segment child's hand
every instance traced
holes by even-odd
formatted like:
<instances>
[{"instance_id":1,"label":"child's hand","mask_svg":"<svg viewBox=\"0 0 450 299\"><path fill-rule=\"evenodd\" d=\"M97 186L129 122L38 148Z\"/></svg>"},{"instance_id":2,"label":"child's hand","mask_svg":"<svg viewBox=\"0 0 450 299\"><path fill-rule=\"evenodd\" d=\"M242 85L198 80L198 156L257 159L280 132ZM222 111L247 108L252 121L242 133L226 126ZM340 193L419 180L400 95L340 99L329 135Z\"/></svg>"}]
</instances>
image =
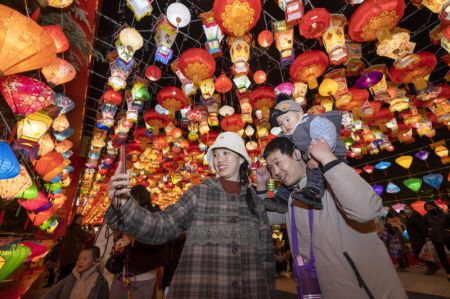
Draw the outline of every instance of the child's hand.
<instances>
[{"instance_id":1,"label":"child's hand","mask_svg":"<svg viewBox=\"0 0 450 299\"><path fill-rule=\"evenodd\" d=\"M309 159L307 163L309 169L315 169L319 168L319 164L316 160L312 159Z\"/></svg>"}]
</instances>

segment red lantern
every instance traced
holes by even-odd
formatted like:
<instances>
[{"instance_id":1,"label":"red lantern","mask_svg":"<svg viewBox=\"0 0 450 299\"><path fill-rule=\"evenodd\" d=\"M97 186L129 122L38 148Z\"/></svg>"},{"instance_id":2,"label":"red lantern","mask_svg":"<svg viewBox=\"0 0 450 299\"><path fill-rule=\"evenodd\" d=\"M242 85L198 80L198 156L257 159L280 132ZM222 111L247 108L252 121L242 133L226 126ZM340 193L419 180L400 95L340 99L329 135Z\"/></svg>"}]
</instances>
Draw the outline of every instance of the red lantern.
<instances>
[{"instance_id":1,"label":"red lantern","mask_svg":"<svg viewBox=\"0 0 450 299\"><path fill-rule=\"evenodd\" d=\"M186 50L185 50L179 58L178 67L181 72L194 83L197 84L204 80L212 77L215 71L216 63L212 55L208 53L205 49L199 48L191 48Z\"/></svg>"},{"instance_id":2,"label":"red lantern","mask_svg":"<svg viewBox=\"0 0 450 299\"><path fill-rule=\"evenodd\" d=\"M223 117L221 121L221 126L224 131L238 132L244 128L245 124L239 114L234 114L232 115Z\"/></svg>"},{"instance_id":3,"label":"red lantern","mask_svg":"<svg viewBox=\"0 0 450 299\"><path fill-rule=\"evenodd\" d=\"M62 155L54 151L52 151L39 159L35 163L35 169L38 174L43 177L44 181L49 181L61 172L70 162L70 161L64 159Z\"/></svg>"},{"instance_id":4,"label":"red lantern","mask_svg":"<svg viewBox=\"0 0 450 299\"><path fill-rule=\"evenodd\" d=\"M261 12L261 0L215 0L213 6L213 13L215 21L217 22L223 31L233 36L240 37L253 28L259 19Z\"/></svg>"},{"instance_id":5,"label":"red lantern","mask_svg":"<svg viewBox=\"0 0 450 299\"><path fill-rule=\"evenodd\" d=\"M300 22L299 26L299 30L301 35L308 39L312 39L321 37L326 31L330 24L330 13L326 9L322 8L314 8L306 13Z\"/></svg>"},{"instance_id":6,"label":"red lantern","mask_svg":"<svg viewBox=\"0 0 450 299\"><path fill-rule=\"evenodd\" d=\"M264 30L260 32L258 36L258 42L261 47L266 48L270 47L272 45L273 41L273 35L271 31L267 30Z\"/></svg>"},{"instance_id":7,"label":"red lantern","mask_svg":"<svg viewBox=\"0 0 450 299\"><path fill-rule=\"evenodd\" d=\"M352 111L354 107L355 108L360 107L367 101L369 97L369 92L365 89L361 89L354 87L350 87L352 88L349 88L350 97L344 96L342 98L338 98L335 103L335 105L338 110L345 111Z\"/></svg>"},{"instance_id":8,"label":"red lantern","mask_svg":"<svg viewBox=\"0 0 450 299\"><path fill-rule=\"evenodd\" d=\"M216 79L216 80L214 84L215 90L220 93L226 93L230 91L232 87L232 83L231 81L226 75L222 74Z\"/></svg>"},{"instance_id":9,"label":"red lantern","mask_svg":"<svg viewBox=\"0 0 450 299\"><path fill-rule=\"evenodd\" d=\"M180 88L173 86L168 86L161 89L157 94L157 100L160 105L169 111L169 118L174 120L175 116L175 112L187 106L188 104L187 100L184 94Z\"/></svg>"},{"instance_id":10,"label":"red lantern","mask_svg":"<svg viewBox=\"0 0 450 299\"><path fill-rule=\"evenodd\" d=\"M261 110L261 115L260 119L268 120L270 115L270 109L274 108L275 102L275 93L273 87L267 86L263 86L255 89L251 92L250 97L250 102L254 110Z\"/></svg>"},{"instance_id":11,"label":"red lantern","mask_svg":"<svg viewBox=\"0 0 450 299\"><path fill-rule=\"evenodd\" d=\"M112 89L108 89L103 95L103 97L104 103L113 105L117 106L121 104L122 100L121 94L118 92Z\"/></svg>"},{"instance_id":12,"label":"red lantern","mask_svg":"<svg viewBox=\"0 0 450 299\"><path fill-rule=\"evenodd\" d=\"M162 115L158 113L154 110L148 110L144 115L144 120L145 124L151 128L154 135L158 135L159 134L159 130L167 125L169 121L168 117L166 115Z\"/></svg>"},{"instance_id":13,"label":"red lantern","mask_svg":"<svg viewBox=\"0 0 450 299\"><path fill-rule=\"evenodd\" d=\"M42 26L42 27L46 33L47 32L52 38L55 44L56 48L56 53L60 53L65 51L68 50L69 46L69 42L67 38L64 33L63 29L58 25L48 25L46 26Z\"/></svg>"},{"instance_id":14,"label":"red lantern","mask_svg":"<svg viewBox=\"0 0 450 299\"><path fill-rule=\"evenodd\" d=\"M302 53L296 57L289 70L292 81L295 82L302 81L300 82L308 83L309 89L314 89L318 87L317 78L321 76L325 71L329 64L328 55L321 51L315 50L310 51Z\"/></svg>"},{"instance_id":15,"label":"red lantern","mask_svg":"<svg viewBox=\"0 0 450 299\"><path fill-rule=\"evenodd\" d=\"M137 127L134 131L133 135L136 143L146 143L150 142L150 138L147 134L147 129L144 127Z\"/></svg>"},{"instance_id":16,"label":"red lantern","mask_svg":"<svg viewBox=\"0 0 450 299\"><path fill-rule=\"evenodd\" d=\"M152 65L147 67L145 73L147 78L152 81L158 81L161 77L161 69L158 67L154 65Z\"/></svg>"},{"instance_id":17,"label":"red lantern","mask_svg":"<svg viewBox=\"0 0 450 299\"><path fill-rule=\"evenodd\" d=\"M259 70L255 72L253 78L255 82L255 83L259 84L263 84L266 80L266 74L263 70Z\"/></svg>"},{"instance_id":18,"label":"red lantern","mask_svg":"<svg viewBox=\"0 0 450 299\"><path fill-rule=\"evenodd\" d=\"M434 54L429 52L421 52L417 53L420 57L417 63L413 63L402 69L399 69L394 66L391 67L389 74L391 80L398 84L403 83L413 83L418 90L422 90L426 88L427 83L424 77L430 74L433 70L437 64L437 60Z\"/></svg>"}]
</instances>

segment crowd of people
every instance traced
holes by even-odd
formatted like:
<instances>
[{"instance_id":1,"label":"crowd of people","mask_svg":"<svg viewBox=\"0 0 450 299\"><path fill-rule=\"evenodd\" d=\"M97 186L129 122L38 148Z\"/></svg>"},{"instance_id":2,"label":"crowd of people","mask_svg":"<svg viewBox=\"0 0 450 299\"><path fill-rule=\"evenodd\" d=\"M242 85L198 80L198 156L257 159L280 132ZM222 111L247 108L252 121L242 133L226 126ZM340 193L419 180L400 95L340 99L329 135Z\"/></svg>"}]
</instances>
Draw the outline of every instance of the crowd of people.
<instances>
[{"instance_id":1,"label":"crowd of people","mask_svg":"<svg viewBox=\"0 0 450 299\"><path fill-rule=\"evenodd\" d=\"M169 276L164 279L165 298L275 298L275 273L283 274L288 268L296 282L298 298L354 298L401 299L408 298L389 256L395 257L402 269L407 266L402 234L405 227L409 227L411 244L418 257L427 238L431 240L444 268L449 272L444 250L449 246L448 217L432 204L426 204L428 214L419 220L415 214L402 213L403 220L392 215L386 217L383 229L378 229L383 202L370 185L351 168L342 157L338 130L331 121L319 116L311 117L302 113L291 99L285 99L274 108L272 119L283 129L283 135L272 140L266 145L263 155L266 163L256 170L256 185L252 186L249 180L250 159L243 140L238 134L230 132L221 133L207 151L206 158L216 177L210 178L186 191L176 203L161 211L151 206L148 191L142 186L130 187L130 175L121 172L121 164L111 178L108 192L111 204L106 213L105 222L113 232L114 242L100 250L96 247L86 249L73 245L68 248L67 242L86 242L87 236L78 231L79 218L75 218L62 242L62 250L74 250L60 265L60 280L43 298L153 298L159 269L165 266ZM272 240L272 225L285 225L288 237L285 243ZM281 183L276 200L268 199L266 185L271 176ZM101 271L101 251L110 255L104 262L106 269L114 274L109 292ZM167 253L171 245L179 253ZM434 271L436 265L429 264L429 273Z\"/></svg>"}]
</instances>

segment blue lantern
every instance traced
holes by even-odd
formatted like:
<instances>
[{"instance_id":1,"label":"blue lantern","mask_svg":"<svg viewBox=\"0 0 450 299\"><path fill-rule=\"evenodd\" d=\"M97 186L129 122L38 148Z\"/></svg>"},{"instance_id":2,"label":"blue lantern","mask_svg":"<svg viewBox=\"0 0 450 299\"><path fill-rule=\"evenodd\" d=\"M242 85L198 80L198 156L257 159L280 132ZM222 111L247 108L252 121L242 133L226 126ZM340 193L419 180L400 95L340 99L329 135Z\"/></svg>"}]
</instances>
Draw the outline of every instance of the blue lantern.
<instances>
[{"instance_id":1,"label":"blue lantern","mask_svg":"<svg viewBox=\"0 0 450 299\"><path fill-rule=\"evenodd\" d=\"M390 167L391 165L391 163L390 162L382 161L378 163L375 166L376 169L379 170L384 170Z\"/></svg>"},{"instance_id":2,"label":"blue lantern","mask_svg":"<svg viewBox=\"0 0 450 299\"><path fill-rule=\"evenodd\" d=\"M75 105L73 101L68 97L60 93L57 93L55 94L56 98L56 105L61 108L60 114L65 114L73 109Z\"/></svg>"},{"instance_id":3,"label":"blue lantern","mask_svg":"<svg viewBox=\"0 0 450 299\"><path fill-rule=\"evenodd\" d=\"M9 144L6 142L1 141L0 144L0 179L8 179L16 177L20 172L20 165L16 157Z\"/></svg>"},{"instance_id":4,"label":"blue lantern","mask_svg":"<svg viewBox=\"0 0 450 299\"><path fill-rule=\"evenodd\" d=\"M437 190L439 189L443 181L443 175L441 174L429 174L423 177L423 181L432 187Z\"/></svg>"},{"instance_id":5,"label":"blue lantern","mask_svg":"<svg viewBox=\"0 0 450 299\"><path fill-rule=\"evenodd\" d=\"M386 190L387 193L394 194L400 192L400 188L395 184L391 182L389 182L387 187Z\"/></svg>"},{"instance_id":6,"label":"blue lantern","mask_svg":"<svg viewBox=\"0 0 450 299\"><path fill-rule=\"evenodd\" d=\"M61 132L53 132L54 135L56 140L58 141L62 141L68 138L73 135L74 131L73 128L69 127L69 128Z\"/></svg>"},{"instance_id":7,"label":"blue lantern","mask_svg":"<svg viewBox=\"0 0 450 299\"><path fill-rule=\"evenodd\" d=\"M381 185L373 185L373 189L378 196L381 196L384 190L383 186Z\"/></svg>"}]
</instances>

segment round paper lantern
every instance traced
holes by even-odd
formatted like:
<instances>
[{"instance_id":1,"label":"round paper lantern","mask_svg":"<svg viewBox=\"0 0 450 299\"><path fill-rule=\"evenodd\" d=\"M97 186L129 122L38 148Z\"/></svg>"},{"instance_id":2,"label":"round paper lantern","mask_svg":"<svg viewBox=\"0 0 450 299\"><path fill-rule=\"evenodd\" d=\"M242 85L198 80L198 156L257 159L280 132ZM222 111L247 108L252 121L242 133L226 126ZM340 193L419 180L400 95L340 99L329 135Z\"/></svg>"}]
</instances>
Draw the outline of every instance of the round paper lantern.
<instances>
[{"instance_id":1,"label":"round paper lantern","mask_svg":"<svg viewBox=\"0 0 450 299\"><path fill-rule=\"evenodd\" d=\"M170 23L174 26L178 28L180 28L184 27L188 25L191 19L191 15L189 10L186 6L181 3L179 3L175 2L175 3L170 4L167 9L167 18Z\"/></svg>"},{"instance_id":2,"label":"round paper lantern","mask_svg":"<svg viewBox=\"0 0 450 299\"><path fill-rule=\"evenodd\" d=\"M11 76L7 76L0 78L0 91L4 97L7 103L15 114L23 115L27 115L42 109L47 106L55 103L55 94L52 89L45 84L32 78L20 75L13 75Z\"/></svg>"},{"instance_id":3,"label":"round paper lantern","mask_svg":"<svg viewBox=\"0 0 450 299\"><path fill-rule=\"evenodd\" d=\"M263 70L259 70L254 73L253 78L255 82L255 83L259 84L263 84L266 80L266 74Z\"/></svg>"},{"instance_id":4,"label":"round paper lantern","mask_svg":"<svg viewBox=\"0 0 450 299\"><path fill-rule=\"evenodd\" d=\"M67 61L58 57L54 62L48 65L41 69L42 73L48 82L56 86L62 84L69 82L75 78L76 72L73 66Z\"/></svg>"},{"instance_id":5,"label":"round paper lantern","mask_svg":"<svg viewBox=\"0 0 450 299\"><path fill-rule=\"evenodd\" d=\"M232 83L230 79L224 74L221 74L216 80L214 84L214 87L216 91L223 94L224 93L226 93L230 91L232 87Z\"/></svg>"},{"instance_id":6,"label":"round paper lantern","mask_svg":"<svg viewBox=\"0 0 450 299\"><path fill-rule=\"evenodd\" d=\"M413 83L417 90L424 90L427 86L427 82L424 78L432 72L435 67L437 63L436 57L433 53L427 52L421 52L416 54L420 56L420 59L416 62L411 64L404 68L400 69L394 66L391 67L389 71L389 76L393 82L398 84L405 83Z\"/></svg>"},{"instance_id":7,"label":"round paper lantern","mask_svg":"<svg viewBox=\"0 0 450 299\"><path fill-rule=\"evenodd\" d=\"M157 82L161 77L161 69L158 67L154 65L151 65L147 67L145 71L146 76L149 80Z\"/></svg>"},{"instance_id":8,"label":"round paper lantern","mask_svg":"<svg viewBox=\"0 0 450 299\"><path fill-rule=\"evenodd\" d=\"M6 200L10 200L15 198L18 194L22 193L27 189L33 185L30 175L29 174L24 166L20 165L20 171L18 175L12 178L8 179L4 179L0 180L0 195L1 199Z\"/></svg>"},{"instance_id":9,"label":"round paper lantern","mask_svg":"<svg viewBox=\"0 0 450 299\"><path fill-rule=\"evenodd\" d=\"M53 40L55 44L56 49L56 53L59 53L64 52L69 49L69 42L61 26L57 25L48 25L46 26L42 26L45 32L46 32L50 35Z\"/></svg>"},{"instance_id":10,"label":"round paper lantern","mask_svg":"<svg viewBox=\"0 0 450 299\"><path fill-rule=\"evenodd\" d=\"M301 19L299 27L300 34L304 37L308 39L312 39L321 37L326 31L330 24L330 13L326 9L322 8L314 8L306 13Z\"/></svg>"},{"instance_id":11,"label":"round paper lantern","mask_svg":"<svg viewBox=\"0 0 450 299\"><path fill-rule=\"evenodd\" d=\"M438 191L443 181L443 175L441 174L429 174L423 177L423 181L432 187Z\"/></svg>"},{"instance_id":12,"label":"round paper lantern","mask_svg":"<svg viewBox=\"0 0 450 299\"><path fill-rule=\"evenodd\" d=\"M394 28L403 16L405 8L405 4L404 0L366 0L363 4L359 6L353 14L349 22L348 29L348 33L353 41L360 42L366 42L374 40L377 38L377 34L388 31Z\"/></svg>"},{"instance_id":13,"label":"round paper lantern","mask_svg":"<svg viewBox=\"0 0 450 299\"><path fill-rule=\"evenodd\" d=\"M121 44L127 48L131 49L133 52L139 50L143 45L143 39L141 35L136 29L130 27L128 28L122 29L119 35L119 40Z\"/></svg>"},{"instance_id":14,"label":"round paper lantern","mask_svg":"<svg viewBox=\"0 0 450 299\"><path fill-rule=\"evenodd\" d=\"M8 6L0 4L0 13L2 20L0 24L0 56L0 76L9 75L33 70L41 68L53 62L56 58L56 46L51 36L40 26L30 18L23 15Z\"/></svg>"},{"instance_id":15,"label":"round paper lantern","mask_svg":"<svg viewBox=\"0 0 450 299\"><path fill-rule=\"evenodd\" d=\"M14 245L10 245L3 247L0 251L0 256L5 262L0 269L0 282L1 282L13 273L23 262L30 254L30 248L26 247L27 246L12 244Z\"/></svg>"},{"instance_id":16,"label":"round paper lantern","mask_svg":"<svg viewBox=\"0 0 450 299\"><path fill-rule=\"evenodd\" d=\"M0 142L0 179L8 179L16 177L20 172L20 165L15 155L10 146L7 142L1 141Z\"/></svg>"},{"instance_id":17,"label":"round paper lantern","mask_svg":"<svg viewBox=\"0 0 450 299\"><path fill-rule=\"evenodd\" d=\"M261 12L261 0L215 0L213 6L213 13L214 19L225 33L233 36L240 37L253 28L259 19Z\"/></svg>"},{"instance_id":18,"label":"round paper lantern","mask_svg":"<svg viewBox=\"0 0 450 299\"><path fill-rule=\"evenodd\" d=\"M314 89L318 87L317 78L321 76L325 71L329 64L328 56L324 52L316 50L311 51L302 53L296 57L289 70L292 81L296 82L300 81L308 84L309 89Z\"/></svg>"},{"instance_id":19,"label":"round paper lantern","mask_svg":"<svg viewBox=\"0 0 450 299\"><path fill-rule=\"evenodd\" d=\"M418 192L421 186L422 182L422 180L418 178L410 178L408 179L403 181L403 184L411 190L415 192Z\"/></svg>"},{"instance_id":20,"label":"round paper lantern","mask_svg":"<svg viewBox=\"0 0 450 299\"><path fill-rule=\"evenodd\" d=\"M181 55L179 59L178 66L181 72L194 83L198 85L202 81L212 77L215 71L216 63L212 55L208 53L205 49L201 48L191 48L184 51Z\"/></svg>"},{"instance_id":21,"label":"round paper lantern","mask_svg":"<svg viewBox=\"0 0 450 299\"><path fill-rule=\"evenodd\" d=\"M406 169L409 169L412 163L413 159L413 157L408 155L407 156L403 156L399 157L395 160L396 163Z\"/></svg>"},{"instance_id":22,"label":"round paper lantern","mask_svg":"<svg viewBox=\"0 0 450 299\"><path fill-rule=\"evenodd\" d=\"M175 116L175 112L180 110L182 108L186 107L188 104L187 100L184 94L180 88L173 86L168 86L161 89L157 94L157 100L160 105L165 109L169 110L169 118L174 120Z\"/></svg>"},{"instance_id":23,"label":"round paper lantern","mask_svg":"<svg viewBox=\"0 0 450 299\"><path fill-rule=\"evenodd\" d=\"M121 103L122 102L122 98L121 94L113 89L108 89L110 90L105 91L102 97L103 97L104 103L113 105L115 106L119 106Z\"/></svg>"},{"instance_id":24,"label":"round paper lantern","mask_svg":"<svg viewBox=\"0 0 450 299\"><path fill-rule=\"evenodd\" d=\"M148 110L144 115L144 121L149 128L151 128L154 135L158 135L159 134L159 130L167 125L169 121L169 118L165 115L160 114L158 113L154 110Z\"/></svg>"},{"instance_id":25,"label":"round paper lantern","mask_svg":"<svg viewBox=\"0 0 450 299\"><path fill-rule=\"evenodd\" d=\"M261 47L266 48L270 47L272 45L273 41L273 35L271 31L267 30L264 30L260 32L258 36L258 43Z\"/></svg>"}]
</instances>

